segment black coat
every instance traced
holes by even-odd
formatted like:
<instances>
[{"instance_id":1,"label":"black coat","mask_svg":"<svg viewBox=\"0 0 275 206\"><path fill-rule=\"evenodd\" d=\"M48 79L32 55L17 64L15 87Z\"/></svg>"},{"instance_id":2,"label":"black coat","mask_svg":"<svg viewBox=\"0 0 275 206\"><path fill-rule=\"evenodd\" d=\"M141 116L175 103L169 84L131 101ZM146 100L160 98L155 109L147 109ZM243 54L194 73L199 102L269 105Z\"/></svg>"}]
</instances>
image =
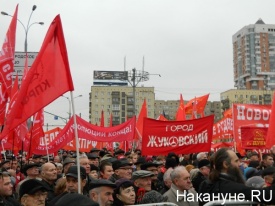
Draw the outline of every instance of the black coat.
<instances>
[{"instance_id":1,"label":"black coat","mask_svg":"<svg viewBox=\"0 0 275 206\"><path fill-rule=\"evenodd\" d=\"M205 176L200 172L198 172L196 176L193 178L192 182L193 186L196 191L197 192L198 192L200 184L205 180L206 180Z\"/></svg>"},{"instance_id":2,"label":"black coat","mask_svg":"<svg viewBox=\"0 0 275 206\"><path fill-rule=\"evenodd\" d=\"M268 187L260 189L256 189L248 187L243 184L239 183L236 182L227 175L221 174L218 181L214 182L213 183L208 180L203 181L200 186L198 193L202 195L207 196L206 195L210 197L210 201L213 201L213 193L217 198L217 196L221 196L221 194L225 197L231 194L231 198L235 195L238 197L239 194L243 194L244 199L250 201L265 203L271 204L275 204L275 185ZM203 201L205 200L205 199L201 197L199 200L200 205L203 205L208 202ZM215 200L217 200L216 197ZM258 196L255 195L257 194Z\"/></svg>"}]
</instances>

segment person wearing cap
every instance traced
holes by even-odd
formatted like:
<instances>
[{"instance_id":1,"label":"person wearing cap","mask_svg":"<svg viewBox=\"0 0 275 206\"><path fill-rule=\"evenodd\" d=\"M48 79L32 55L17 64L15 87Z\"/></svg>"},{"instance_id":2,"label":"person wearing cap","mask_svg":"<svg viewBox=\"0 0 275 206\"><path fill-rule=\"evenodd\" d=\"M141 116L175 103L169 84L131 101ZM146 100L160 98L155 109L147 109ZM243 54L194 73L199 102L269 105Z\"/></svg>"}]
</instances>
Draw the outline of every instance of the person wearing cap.
<instances>
[{"instance_id":1,"label":"person wearing cap","mask_svg":"<svg viewBox=\"0 0 275 206\"><path fill-rule=\"evenodd\" d=\"M32 160L34 163L41 164L42 155L38 155L34 154L32 157Z\"/></svg>"},{"instance_id":2,"label":"person wearing cap","mask_svg":"<svg viewBox=\"0 0 275 206\"><path fill-rule=\"evenodd\" d=\"M8 159L4 160L2 160L1 164L0 162L0 166L3 172L4 169L5 170L7 170L11 168L11 161Z\"/></svg>"},{"instance_id":3,"label":"person wearing cap","mask_svg":"<svg viewBox=\"0 0 275 206\"><path fill-rule=\"evenodd\" d=\"M8 172L4 171L5 172L1 172L0 177L0 203L3 202L2 206L3 205L12 206L20 206L20 204L12 197L13 193L13 187L12 182L10 176Z\"/></svg>"},{"instance_id":4,"label":"person wearing cap","mask_svg":"<svg viewBox=\"0 0 275 206\"><path fill-rule=\"evenodd\" d=\"M91 154L87 154L87 156L89 160L89 164L92 164L98 167L99 165L99 156L97 154L93 153Z\"/></svg>"},{"instance_id":5,"label":"person wearing cap","mask_svg":"<svg viewBox=\"0 0 275 206\"><path fill-rule=\"evenodd\" d=\"M66 176L66 187L65 192L62 193L54 198L49 202L48 206L54 206L62 197L68 193L78 193L78 174L77 167L78 166L74 165L69 168L67 173ZM85 184L86 186L86 173L85 168L84 168L80 166L80 175L81 181L80 186L81 186L80 190L83 195L83 191Z\"/></svg>"},{"instance_id":6,"label":"person wearing cap","mask_svg":"<svg viewBox=\"0 0 275 206\"><path fill-rule=\"evenodd\" d=\"M123 178L121 178L115 182L116 186L116 188L114 191L113 198L114 196L114 201L113 205L118 206L130 205L134 205L135 204L136 196L133 182L127 179Z\"/></svg>"},{"instance_id":7,"label":"person wearing cap","mask_svg":"<svg viewBox=\"0 0 275 206\"><path fill-rule=\"evenodd\" d=\"M152 190L155 190L159 192L163 189L164 185L163 184L163 180L162 182L159 178L158 180L158 173L159 175L158 168L159 164L155 162L147 162L141 165L141 170L146 170L151 172L155 175L151 177L152 182ZM163 174L161 177L162 178Z\"/></svg>"},{"instance_id":8,"label":"person wearing cap","mask_svg":"<svg viewBox=\"0 0 275 206\"><path fill-rule=\"evenodd\" d=\"M99 206L99 204L93 201L88 197L77 193L67 193L56 202L54 206Z\"/></svg>"},{"instance_id":9,"label":"person wearing cap","mask_svg":"<svg viewBox=\"0 0 275 206\"><path fill-rule=\"evenodd\" d=\"M63 165L63 172L62 176L65 177L66 173L67 173L69 168L73 165L75 165L75 160L69 157L68 157L64 160Z\"/></svg>"},{"instance_id":10,"label":"person wearing cap","mask_svg":"<svg viewBox=\"0 0 275 206\"><path fill-rule=\"evenodd\" d=\"M115 158L116 157L120 155L124 155L125 153L125 151L121 149L116 150L114 153Z\"/></svg>"},{"instance_id":11,"label":"person wearing cap","mask_svg":"<svg viewBox=\"0 0 275 206\"><path fill-rule=\"evenodd\" d=\"M113 166L114 174L108 179L112 182L115 183L115 181L121 178L131 179L132 175L132 167L128 160L126 159L119 159L121 160L117 160L112 163L112 168Z\"/></svg>"},{"instance_id":12,"label":"person wearing cap","mask_svg":"<svg viewBox=\"0 0 275 206\"><path fill-rule=\"evenodd\" d=\"M249 160L252 161L259 161L259 154L256 152L252 152L250 155L250 156Z\"/></svg>"},{"instance_id":13,"label":"person wearing cap","mask_svg":"<svg viewBox=\"0 0 275 206\"><path fill-rule=\"evenodd\" d=\"M146 161L145 157L138 157L137 161L138 162L134 163L136 167L136 171L139 170L141 170L140 166L146 162Z\"/></svg>"},{"instance_id":14,"label":"person wearing cap","mask_svg":"<svg viewBox=\"0 0 275 206\"><path fill-rule=\"evenodd\" d=\"M41 181L34 179L29 179L22 184L19 191L19 199L22 206L45 206L46 204L47 192L47 188Z\"/></svg>"},{"instance_id":15,"label":"person wearing cap","mask_svg":"<svg viewBox=\"0 0 275 206\"><path fill-rule=\"evenodd\" d=\"M199 187L201 183L202 182L208 178L210 171L210 161L207 159L203 159L198 162L198 168L199 170L195 177L192 179L192 183L195 190L198 192L199 188Z\"/></svg>"},{"instance_id":16,"label":"person wearing cap","mask_svg":"<svg viewBox=\"0 0 275 206\"><path fill-rule=\"evenodd\" d=\"M114 173L112 165L112 163L108 161L102 161L99 168L100 175L100 179L106 179L108 180Z\"/></svg>"},{"instance_id":17,"label":"person wearing cap","mask_svg":"<svg viewBox=\"0 0 275 206\"><path fill-rule=\"evenodd\" d=\"M197 196L197 192L192 188L192 184L190 179L190 175L184 166L178 166L174 168L174 169L171 173L171 177L172 183L171 188L162 196L167 197L168 197L167 201L170 202L183 206L198 206L199 204L196 197ZM190 192L190 196L194 197L195 198L191 201L186 200L186 198L182 197L186 194L189 194Z\"/></svg>"},{"instance_id":18,"label":"person wearing cap","mask_svg":"<svg viewBox=\"0 0 275 206\"><path fill-rule=\"evenodd\" d=\"M144 170L139 170L134 172L133 171L132 180L133 182L135 187L136 195L136 203L138 204L141 202L143 195L147 192L152 190L151 185L152 185L152 181L151 179L154 175L152 172Z\"/></svg>"},{"instance_id":19,"label":"person wearing cap","mask_svg":"<svg viewBox=\"0 0 275 206\"><path fill-rule=\"evenodd\" d=\"M274 181L275 167L269 167L265 168L262 172L262 176L265 182L264 188L265 187L271 186Z\"/></svg>"},{"instance_id":20,"label":"person wearing cap","mask_svg":"<svg viewBox=\"0 0 275 206\"><path fill-rule=\"evenodd\" d=\"M99 169L99 168L93 164L90 164L90 171L89 176L93 179L99 179L99 173L98 175Z\"/></svg>"},{"instance_id":21,"label":"person wearing cap","mask_svg":"<svg viewBox=\"0 0 275 206\"><path fill-rule=\"evenodd\" d=\"M55 183L57 179L57 170L55 164L51 163L52 162L47 162L41 166L41 175L42 181L47 187L48 192L48 196L47 197L48 201L51 201L55 196L55 192L54 194L55 188Z\"/></svg>"},{"instance_id":22,"label":"person wearing cap","mask_svg":"<svg viewBox=\"0 0 275 206\"><path fill-rule=\"evenodd\" d=\"M98 157L99 153L100 150L96 148L92 148L90 151L90 154L96 154Z\"/></svg>"},{"instance_id":23,"label":"person wearing cap","mask_svg":"<svg viewBox=\"0 0 275 206\"><path fill-rule=\"evenodd\" d=\"M22 168L22 172L26 177L26 178L18 183L16 187L16 193L19 194L19 191L20 187L26 180L33 179L41 180L41 178L39 176L39 164L35 163L29 163L31 164L27 164Z\"/></svg>"},{"instance_id":24,"label":"person wearing cap","mask_svg":"<svg viewBox=\"0 0 275 206\"><path fill-rule=\"evenodd\" d=\"M99 204L99 206L110 206L112 205L114 200L113 197L114 189L116 188L116 184L108 180L103 179L99 179L97 180L92 180L89 186L89 195L90 199L91 199Z\"/></svg>"}]
</instances>

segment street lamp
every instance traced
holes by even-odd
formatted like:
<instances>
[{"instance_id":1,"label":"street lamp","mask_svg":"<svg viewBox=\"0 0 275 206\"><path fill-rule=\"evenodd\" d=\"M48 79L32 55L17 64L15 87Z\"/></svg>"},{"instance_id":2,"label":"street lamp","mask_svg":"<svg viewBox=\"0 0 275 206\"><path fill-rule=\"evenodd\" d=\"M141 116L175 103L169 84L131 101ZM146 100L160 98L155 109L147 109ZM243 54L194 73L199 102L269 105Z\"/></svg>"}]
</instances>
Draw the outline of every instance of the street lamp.
<instances>
[{"instance_id":1,"label":"street lamp","mask_svg":"<svg viewBox=\"0 0 275 206\"><path fill-rule=\"evenodd\" d=\"M63 95L61 96L65 98L68 100L69 104L69 120L71 117L71 110L72 106L71 103L71 99L70 98ZM83 95L79 95L73 98L74 99L80 97L84 96Z\"/></svg>"},{"instance_id":2,"label":"street lamp","mask_svg":"<svg viewBox=\"0 0 275 206\"><path fill-rule=\"evenodd\" d=\"M30 24L30 20L34 11L36 10L37 6L35 5L33 5L31 13L28 20L27 26L24 25L21 20L17 19L18 22L23 26L25 33L24 51L27 53L28 49L27 47L28 45L27 38L30 27L35 24L44 25L44 22L34 22ZM1 11L1 14L7 16L13 17L13 16L3 11Z\"/></svg>"}]
</instances>

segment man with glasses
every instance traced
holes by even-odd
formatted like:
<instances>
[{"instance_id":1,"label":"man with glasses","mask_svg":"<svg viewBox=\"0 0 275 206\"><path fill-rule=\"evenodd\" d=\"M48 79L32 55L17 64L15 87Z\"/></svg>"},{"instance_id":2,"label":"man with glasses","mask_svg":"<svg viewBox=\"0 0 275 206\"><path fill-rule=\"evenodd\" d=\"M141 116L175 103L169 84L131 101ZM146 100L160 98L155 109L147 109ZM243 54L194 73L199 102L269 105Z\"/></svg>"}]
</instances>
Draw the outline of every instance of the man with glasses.
<instances>
[{"instance_id":1,"label":"man with glasses","mask_svg":"<svg viewBox=\"0 0 275 206\"><path fill-rule=\"evenodd\" d=\"M192 188L192 184L190 179L190 175L184 166L177 166L170 174L172 182L171 188L166 192L163 196L168 198L167 202L171 202L181 206L198 206L199 204L197 200L197 195L196 191ZM192 201L190 201L191 197L190 199L186 198L186 193L189 197L193 196Z\"/></svg>"},{"instance_id":2,"label":"man with glasses","mask_svg":"<svg viewBox=\"0 0 275 206\"><path fill-rule=\"evenodd\" d=\"M47 189L45 185L40 181L36 179L29 179L22 184L19 191L19 199L22 205L23 206L45 206L46 202L47 194Z\"/></svg>"},{"instance_id":3,"label":"man with glasses","mask_svg":"<svg viewBox=\"0 0 275 206\"><path fill-rule=\"evenodd\" d=\"M132 177L132 165L126 158L122 158L124 159L117 160L112 163L112 168L113 166L114 174L108 179L112 182L115 183L116 181L117 180L121 178L129 179L129 181Z\"/></svg>"}]
</instances>

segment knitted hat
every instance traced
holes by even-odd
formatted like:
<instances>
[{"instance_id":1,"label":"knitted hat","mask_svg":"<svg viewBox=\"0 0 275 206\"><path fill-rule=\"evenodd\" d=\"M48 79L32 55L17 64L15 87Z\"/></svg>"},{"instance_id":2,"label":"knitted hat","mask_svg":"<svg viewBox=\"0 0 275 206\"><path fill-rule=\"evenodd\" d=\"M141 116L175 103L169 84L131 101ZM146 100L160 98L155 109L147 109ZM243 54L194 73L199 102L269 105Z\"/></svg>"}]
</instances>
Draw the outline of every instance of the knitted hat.
<instances>
[{"instance_id":1,"label":"knitted hat","mask_svg":"<svg viewBox=\"0 0 275 206\"><path fill-rule=\"evenodd\" d=\"M169 197L165 197L158 192L154 190L152 190L150 191L145 193L141 201L141 204L159 203L166 202L168 198Z\"/></svg>"},{"instance_id":2,"label":"knitted hat","mask_svg":"<svg viewBox=\"0 0 275 206\"><path fill-rule=\"evenodd\" d=\"M254 176L250 178L246 181L246 186L250 187L257 188L257 189L262 188L265 183L264 179L262 177L258 176Z\"/></svg>"},{"instance_id":3,"label":"knitted hat","mask_svg":"<svg viewBox=\"0 0 275 206\"><path fill-rule=\"evenodd\" d=\"M99 204L91 200L91 199L84 195L76 193L68 193L61 197L55 204L55 206L76 206L74 205L83 206L98 206Z\"/></svg>"}]
</instances>

